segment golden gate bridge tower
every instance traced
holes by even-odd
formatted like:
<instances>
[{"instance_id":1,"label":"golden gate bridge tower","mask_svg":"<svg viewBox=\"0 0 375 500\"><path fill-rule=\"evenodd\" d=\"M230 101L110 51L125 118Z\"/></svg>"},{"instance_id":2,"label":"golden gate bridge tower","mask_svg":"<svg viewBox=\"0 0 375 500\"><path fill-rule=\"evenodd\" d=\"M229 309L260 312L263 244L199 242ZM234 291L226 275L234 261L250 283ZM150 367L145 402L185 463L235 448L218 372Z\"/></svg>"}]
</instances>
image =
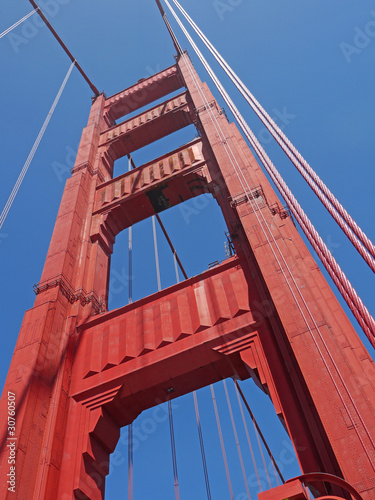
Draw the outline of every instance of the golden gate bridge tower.
<instances>
[{"instance_id":1,"label":"golden gate bridge tower","mask_svg":"<svg viewBox=\"0 0 375 500\"><path fill-rule=\"evenodd\" d=\"M17 401L15 436L10 436L9 423L1 419L1 478L7 477L11 452L17 467L15 493L2 481L1 499L38 500L104 499L110 457L118 441L121 428L131 423L143 411L162 401L168 401L228 377L240 381L252 377L270 398L293 443L303 475L259 495L260 499L352 498L375 499L375 377L374 364L298 232L289 209L285 209L235 124L230 123L206 84L201 81L186 52L182 51L159 4L177 51L175 64L110 97L96 91L71 176L66 184L40 282L35 287L36 297L34 307L26 312L1 400L1 415L8 415L10 393ZM226 260L203 273L116 310L107 311L110 261L117 234L135 224L201 194L210 193L221 209L235 253ZM114 161L193 123L199 136L192 141L117 177L113 177ZM367 333L373 336L372 321L359 313ZM142 109L127 119L127 113Z\"/></svg>"}]
</instances>

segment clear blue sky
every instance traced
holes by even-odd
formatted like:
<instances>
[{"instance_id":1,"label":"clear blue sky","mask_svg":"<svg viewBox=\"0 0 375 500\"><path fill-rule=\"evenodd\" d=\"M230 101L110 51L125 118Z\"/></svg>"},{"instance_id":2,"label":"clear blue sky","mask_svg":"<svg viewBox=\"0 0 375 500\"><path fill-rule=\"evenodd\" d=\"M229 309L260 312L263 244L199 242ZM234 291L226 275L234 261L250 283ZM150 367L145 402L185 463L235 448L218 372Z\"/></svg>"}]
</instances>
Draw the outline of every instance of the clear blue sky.
<instances>
[{"instance_id":1,"label":"clear blue sky","mask_svg":"<svg viewBox=\"0 0 375 500\"><path fill-rule=\"evenodd\" d=\"M375 236L373 217L374 203L375 69L375 7L370 2L277 0L181 0L182 4L277 122L285 127L285 132L374 242ZM92 93L78 72L74 70L42 142L0 234L0 293L2 349L0 355L0 378L3 385L24 312L34 304L32 285L39 281L65 181L73 164L82 129L87 121ZM52 0L40 3L53 25L96 86L108 96L129 86L139 79L174 63L174 50L153 0L106 0ZM50 33L33 18L0 41L1 73L0 110L1 164L0 211L4 205L69 66L69 61ZM213 200L204 197L199 205L196 201L163 214L163 219L190 276L203 271L211 261L224 259L224 225ZM162 410L156 417L152 409L137 420L139 446L135 451L135 498L174 498L168 427ZM372 313L375 314L373 276L280 152L270 142L268 150L302 205ZM192 398L188 396L175 402L176 439L182 498L205 499ZM268 399L250 381L243 385L287 478L298 474L297 460L288 453L288 438L273 414ZM146 221L134 229L134 299L156 291L157 286L153 259L151 221ZM217 500L229 498L208 389L199 392L213 498ZM112 265L111 284L111 308L127 303L127 266L126 237L126 232L118 238ZM221 384L218 392L236 500L246 498ZM118 447L108 483L107 496L110 500L126 498L126 449L124 437ZM0 31L4 30L32 9L26 0L1 4ZM174 282L173 263L160 234L163 288ZM232 92L238 105L260 138L267 144L268 137L238 96ZM161 146L164 150L177 146L194 137L194 131L189 128ZM133 155L138 165L161 153L157 146L153 146ZM240 430L248 477L254 479L244 433ZM189 48L180 31L176 28L182 46ZM127 168L125 163L118 162L116 174ZM195 63L202 79L207 79L200 65ZM232 404L236 406L235 394L231 390ZM255 482L250 491L255 497Z\"/></svg>"}]
</instances>

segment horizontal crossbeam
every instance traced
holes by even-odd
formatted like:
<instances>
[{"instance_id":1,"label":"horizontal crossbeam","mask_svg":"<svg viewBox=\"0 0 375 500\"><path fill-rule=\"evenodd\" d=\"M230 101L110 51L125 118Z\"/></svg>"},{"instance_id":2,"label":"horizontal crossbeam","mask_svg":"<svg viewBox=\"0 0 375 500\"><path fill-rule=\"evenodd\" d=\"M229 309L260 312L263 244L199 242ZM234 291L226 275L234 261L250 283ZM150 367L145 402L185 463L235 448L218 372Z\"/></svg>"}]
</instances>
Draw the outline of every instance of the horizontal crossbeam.
<instances>
[{"instance_id":1,"label":"horizontal crossbeam","mask_svg":"<svg viewBox=\"0 0 375 500\"><path fill-rule=\"evenodd\" d=\"M254 320L248 294L244 292L246 281L237 259L233 258L215 268L134 303L97 317L82 326L80 346L76 355L75 372L73 379L72 394L77 400L85 397L92 391L101 393L100 385L114 387L125 382L140 369L160 363L181 353L189 357L189 350L201 346L205 352L209 344L211 354L206 353L208 365L214 357L218 360L249 347L248 334L255 331L260 323ZM199 388L181 385L178 389L178 395ZM152 381L136 376L133 380L140 380L146 387ZM201 379L202 384L206 385L211 382ZM190 369L192 363L182 363ZM155 381L160 377L155 372ZM171 379L171 371L167 379Z\"/></svg>"},{"instance_id":2,"label":"horizontal crossbeam","mask_svg":"<svg viewBox=\"0 0 375 500\"><path fill-rule=\"evenodd\" d=\"M193 170L201 169L205 163L202 150L202 141L198 139L150 162L98 186L94 208L94 214L99 214L128 201L138 195L148 193L151 204L154 206L155 212L159 212L170 205L165 197L164 205L158 205L156 200L152 193L163 191L175 177L182 174L186 175ZM137 204L137 211L139 207Z\"/></svg>"},{"instance_id":3,"label":"horizontal crossbeam","mask_svg":"<svg viewBox=\"0 0 375 500\"><path fill-rule=\"evenodd\" d=\"M174 65L151 76L140 80L132 86L116 94L107 98L105 104L104 113L112 122L129 113L148 105L153 102L183 87L184 85L177 67Z\"/></svg>"},{"instance_id":4,"label":"horizontal crossbeam","mask_svg":"<svg viewBox=\"0 0 375 500\"><path fill-rule=\"evenodd\" d=\"M100 141L100 146L110 150L111 155L114 160L122 157L151 143L160 139L193 123L191 112L192 108L189 102L187 91L176 96L105 131L101 134Z\"/></svg>"}]
</instances>

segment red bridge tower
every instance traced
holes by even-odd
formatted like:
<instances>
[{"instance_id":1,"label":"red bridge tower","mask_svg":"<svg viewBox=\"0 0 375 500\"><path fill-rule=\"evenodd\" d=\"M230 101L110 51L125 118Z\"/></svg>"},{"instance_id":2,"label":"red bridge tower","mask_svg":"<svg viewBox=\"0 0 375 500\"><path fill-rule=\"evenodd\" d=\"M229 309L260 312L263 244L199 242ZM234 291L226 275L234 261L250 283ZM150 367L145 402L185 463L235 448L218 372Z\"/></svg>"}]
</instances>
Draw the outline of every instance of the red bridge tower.
<instances>
[{"instance_id":1,"label":"red bridge tower","mask_svg":"<svg viewBox=\"0 0 375 500\"><path fill-rule=\"evenodd\" d=\"M1 401L1 415L6 415L8 391L15 394L17 408L16 445L16 497L2 481L9 472L6 419L1 418L1 498L25 500L103 499L110 454L114 451L121 427L130 423L144 410L172 396L176 397L230 376L241 380L251 377L267 392L292 439L303 473L324 472L340 476L353 485L365 499L375 499L374 365L335 297L236 127L228 122L206 85L201 82L185 53L175 65L111 97L98 96L93 103L87 126L84 130L72 176L67 182L33 309L26 312ZM127 227L201 193L211 193L220 206L237 255L202 274L122 308L106 312L110 260L116 235ZM149 163L113 179L113 161L192 123L200 133L200 138ZM118 124L116 120L181 88L185 90L160 104ZM274 499L285 497L275 491Z\"/></svg>"}]
</instances>

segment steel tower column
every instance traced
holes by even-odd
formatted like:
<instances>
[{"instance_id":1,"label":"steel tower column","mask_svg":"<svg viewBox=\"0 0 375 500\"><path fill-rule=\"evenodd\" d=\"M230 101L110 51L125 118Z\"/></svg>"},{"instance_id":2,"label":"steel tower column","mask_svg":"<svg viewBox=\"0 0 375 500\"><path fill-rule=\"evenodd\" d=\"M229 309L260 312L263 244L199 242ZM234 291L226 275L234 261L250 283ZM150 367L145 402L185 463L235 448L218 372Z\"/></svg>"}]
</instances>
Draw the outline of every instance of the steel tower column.
<instances>
[{"instance_id":1,"label":"steel tower column","mask_svg":"<svg viewBox=\"0 0 375 500\"><path fill-rule=\"evenodd\" d=\"M283 207L235 126L230 124L205 84L199 78L185 53L176 64L107 99L103 94L94 99L87 126L84 130L72 175L66 185L34 307L26 312L1 401L1 413L6 416L8 391L16 395L16 440L11 441L5 418L1 423L1 478L9 474L9 442L16 443L16 493L18 499L103 499L110 455L118 442L120 427L129 423L145 409L227 377L242 379L252 377L271 399L292 440L303 472L326 472L345 478L367 499L375 499L374 447L374 364L302 240L287 211ZM237 255L198 276L116 310L107 312L110 258L116 235L127 227L190 198L208 192L214 196L223 212ZM113 180L113 161L194 122L201 137ZM167 100L117 124L120 117L150 104L163 96ZM1 498L15 498L5 483L1 483ZM178 96L166 97L181 88Z\"/></svg>"}]
</instances>

